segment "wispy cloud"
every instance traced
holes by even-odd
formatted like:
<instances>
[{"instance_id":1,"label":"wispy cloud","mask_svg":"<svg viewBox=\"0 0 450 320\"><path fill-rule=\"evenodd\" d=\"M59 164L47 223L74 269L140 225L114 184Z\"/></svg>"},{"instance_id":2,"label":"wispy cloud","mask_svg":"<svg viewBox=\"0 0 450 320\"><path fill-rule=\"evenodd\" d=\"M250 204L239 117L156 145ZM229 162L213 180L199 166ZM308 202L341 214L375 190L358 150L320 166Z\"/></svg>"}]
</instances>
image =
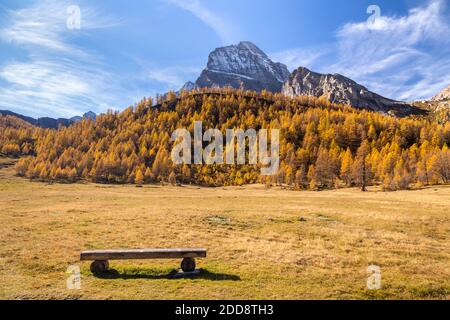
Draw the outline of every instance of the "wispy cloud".
<instances>
[{"instance_id":1,"label":"wispy cloud","mask_svg":"<svg viewBox=\"0 0 450 320\"><path fill-rule=\"evenodd\" d=\"M67 20L69 16L66 9L70 7L71 3L67 1L57 2L46 0L37 2L32 6L17 10L6 10L6 18L9 23L6 27L0 30L0 39L5 42L29 48L35 48L61 51L72 54L79 54L83 52L79 49L67 41L73 36L74 31L71 32L67 27ZM107 17L96 10L88 6L82 6L81 17L81 27L80 32L84 32L93 29L97 29L110 27L118 25L121 21Z\"/></svg>"},{"instance_id":2,"label":"wispy cloud","mask_svg":"<svg viewBox=\"0 0 450 320\"><path fill-rule=\"evenodd\" d=\"M411 9L406 16L398 17L380 16L373 25L363 22L346 24L337 33L338 42L339 62L331 66L331 70L343 73L367 83L379 82L383 84L381 89L382 93L404 100L410 100L426 98L435 94L450 82L450 73L449 64L445 63L450 53L450 27L448 19L443 15L445 2L441 0L430 1L426 6Z\"/></svg>"},{"instance_id":3,"label":"wispy cloud","mask_svg":"<svg viewBox=\"0 0 450 320\"><path fill-rule=\"evenodd\" d=\"M48 60L33 56L29 62L14 62L7 65L0 70L0 77L8 83L8 87L0 89L0 105L9 109L19 108L33 115L37 110L40 115L62 116L69 115L79 115L93 108L100 110L108 108L111 101L110 95L114 88L108 88L108 81L112 76L93 65L80 68L72 61L65 59Z\"/></svg>"},{"instance_id":4,"label":"wispy cloud","mask_svg":"<svg viewBox=\"0 0 450 320\"><path fill-rule=\"evenodd\" d=\"M88 5L82 4L82 22L80 30L69 30L66 23L68 16L67 10L69 2L40 1L24 8L6 12L6 18L0 30L0 39L7 48L22 48L26 54L26 58L9 60L0 66L0 79L6 84L0 88L0 107L24 111L36 116L50 115L55 116L71 116L85 112L90 109L103 110L114 102L114 94L120 90L115 87L112 75L105 71L99 56L74 43L73 39L85 35L89 30L109 27L117 25L118 21L107 17Z\"/></svg>"},{"instance_id":5,"label":"wispy cloud","mask_svg":"<svg viewBox=\"0 0 450 320\"><path fill-rule=\"evenodd\" d=\"M347 23L336 32L336 42L325 48L320 48L315 52L310 52L301 49L288 51L278 56L282 62L297 62L301 65L315 67L321 72L340 73L352 78L366 86L370 89L389 97L407 101L431 97L450 83L450 63L448 59L450 52L450 22L445 13L445 0L430 0L427 5L411 9L406 16L381 16L372 24L365 22Z\"/></svg>"},{"instance_id":6,"label":"wispy cloud","mask_svg":"<svg viewBox=\"0 0 450 320\"><path fill-rule=\"evenodd\" d=\"M218 14L209 9L205 6L205 2L198 0L164 0L168 3L173 4L191 13L216 32L216 33L220 38L223 44L229 44L237 40L237 33L236 26L226 19L222 17Z\"/></svg>"},{"instance_id":7,"label":"wispy cloud","mask_svg":"<svg viewBox=\"0 0 450 320\"><path fill-rule=\"evenodd\" d=\"M331 53L332 49L330 46L324 46L315 47L311 48L300 48L290 49L269 54L271 58L275 61L279 61L283 63L287 66L290 71L292 71L300 66L311 68L318 68L322 59L327 55Z\"/></svg>"},{"instance_id":8,"label":"wispy cloud","mask_svg":"<svg viewBox=\"0 0 450 320\"><path fill-rule=\"evenodd\" d=\"M165 85L172 90L177 90L181 88L185 84L187 80L199 75L201 71L201 68L193 67L175 67L171 67L163 68L151 68L145 71L144 77L148 78L148 79L157 81Z\"/></svg>"},{"instance_id":9,"label":"wispy cloud","mask_svg":"<svg viewBox=\"0 0 450 320\"><path fill-rule=\"evenodd\" d=\"M152 84L153 90L151 94L166 92L170 90L178 91L187 81L194 81L199 75L201 73L202 67L191 62L188 63L184 62L175 64L177 65L162 66L150 61L141 58L133 57L131 58L138 67L139 71L136 80L146 83Z\"/></svg>"}]
</instances>

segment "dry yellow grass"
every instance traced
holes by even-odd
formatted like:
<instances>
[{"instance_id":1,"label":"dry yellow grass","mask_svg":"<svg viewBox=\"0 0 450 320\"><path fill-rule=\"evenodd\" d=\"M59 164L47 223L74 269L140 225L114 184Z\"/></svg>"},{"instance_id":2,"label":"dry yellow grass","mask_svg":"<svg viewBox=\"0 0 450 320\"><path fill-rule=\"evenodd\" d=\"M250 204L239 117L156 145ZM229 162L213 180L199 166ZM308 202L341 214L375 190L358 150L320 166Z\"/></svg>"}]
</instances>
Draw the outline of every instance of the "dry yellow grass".
<instances>
[{"instance_id":1,"label":"dry yellow grass","mask_svg":"<svg viewBox=\"0 0 450 320\"><path fill-rule=\"evenodd\" d=\"M420 190L387 193L372 188L367 194L354 189L318 192L299 192L277 189L266 190L263 186L216 188L146 186L142 188L91 184L51 184L32 182L14 176L11 168L2 168L0 174L0 298L7 299L248 299L368 299L377 298L400 299L450 299L450 186L433 187ZM80 250L99 248L138 248L143 247L207 247L208 258L198 260L198 266L204 270L203 275L195 279L170 279L167 275L179 266L179 260L111 261L113 271L102 277L95 277L89 271L89 263L78 262ZM366 289L367 266L373 263L382 267L382 290ZM72 264L78 264L82 271L81 290L67 290L65 269Z\"/></svg>"}]
</instances>

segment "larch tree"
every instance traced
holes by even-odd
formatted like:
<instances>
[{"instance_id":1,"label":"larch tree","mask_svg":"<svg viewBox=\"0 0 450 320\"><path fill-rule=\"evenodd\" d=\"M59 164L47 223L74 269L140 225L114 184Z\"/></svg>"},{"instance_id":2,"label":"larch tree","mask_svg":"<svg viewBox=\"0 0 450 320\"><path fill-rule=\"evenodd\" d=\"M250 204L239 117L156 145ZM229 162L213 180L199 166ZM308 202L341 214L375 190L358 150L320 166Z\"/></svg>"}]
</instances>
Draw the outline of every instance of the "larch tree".
<instances>
[{"instance_id":1,"label":"larch tree","mask_svg":"<svg viewBox=\"0 0 450 320\"><path fill-rule=\"evenodd\" d=\"M352 177L353 157L349 147L345 152L342 157L341 164L340 173L341 179L345 182L346 186L351 186L352 182Z\"/></svg>"},{"instance_id":2,"label":"larch tree","mask_svg":"<svg viewBox=\"0 0 450 320\"><path fill-rule=\"evenodd\" d=\"M369 144L367 140L364 140L361 144L357 151L353 167L353 178L356 183L361 189L361 191L365 191L370 181L371 176L371 172L368 163L367 158L369 154Z\"/></svg>"},{"instance_id":3,"label":"larch tree","mask_svg":"<svg viewBox=\"0 0 450 320\"><path fill-rule=\"evenodd\" d=\"M135 179L135 184L139 185L143 185L144 183L144 176L141 170L142 169L138 169L136 170Z\"/></svg>"}]
</instances>

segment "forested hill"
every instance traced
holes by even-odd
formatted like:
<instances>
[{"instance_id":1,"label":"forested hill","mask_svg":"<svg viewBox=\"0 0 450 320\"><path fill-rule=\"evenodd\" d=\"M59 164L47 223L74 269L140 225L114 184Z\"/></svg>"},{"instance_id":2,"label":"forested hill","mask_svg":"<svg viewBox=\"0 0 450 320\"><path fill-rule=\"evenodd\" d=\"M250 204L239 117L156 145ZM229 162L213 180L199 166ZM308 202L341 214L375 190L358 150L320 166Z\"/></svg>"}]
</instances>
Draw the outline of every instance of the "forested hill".
<instances>
[{"instance_id":1,"label":"forested hill","mask_svg":"<svg viewBox=\"0 0 450 320\"><path fill-rule=\"evenodd\" d=\"M0 155L4 155L16 157L23 155L30 155L34 154L34 144L36 135L40 130L26 121L17 117L9 115L0 115Z\"/></svg>"},{"instance_id":2,"label":"forested hill","mask_svg":"<svg viewBox=\"0 0 450 320\"><path fill-rule=\"evenodd\" d=\"M450 181L450 123L441 124L422 118L396 118L376 113L333 104L323 99L311 97L288 98L280 94L259 93L228 89L208 89L208 92L184 92L178 97L172 93L167 96L165 101L153 101L146 99L120 113L109 112L98 117L96 121L88 120L57 130L41 130L35 137L33 156L21 158L17 166L17 174L35 179L73 182L82 179L105 183L147 183L166 182L190 183L213 186L246 184L251 183L282 184L298 189L317 189L366 184L381 184L387 189L397 189L426 184L446 183ZM178 128L187 128L193 133L194 121L202 121L204 129L216 128L225 133L226 129L280 129L280 168L276 176L262 177L258 166L252 165L174 165L170 157L173 144L170 138L173 131Z\"/></svg>"}]
</instances>

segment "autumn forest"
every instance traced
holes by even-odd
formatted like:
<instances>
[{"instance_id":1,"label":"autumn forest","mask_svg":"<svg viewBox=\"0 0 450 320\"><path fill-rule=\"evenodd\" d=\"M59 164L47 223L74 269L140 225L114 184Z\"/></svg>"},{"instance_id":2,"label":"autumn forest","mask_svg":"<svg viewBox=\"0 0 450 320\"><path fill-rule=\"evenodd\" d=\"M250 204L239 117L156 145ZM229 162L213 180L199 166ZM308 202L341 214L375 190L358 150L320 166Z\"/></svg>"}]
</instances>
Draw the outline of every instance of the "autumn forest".
<instances>
[{"instance_id":1,"label":"autumn forest","mask_svg":"<svg viewBox=\"0 0 450 320\"><path fill-rule=\"evenodd\" d=\"M288 98L280 94L227 89L204 89L190 92L183 92L178 96L172 92L154 101L145 98L134 106L119 113L110 111L97 117L96 121L84 120L68 127L61 127L57 130L37 128L17 118L9 116L0 116L0 150L3 155L21 158L16 167L17 175L35 180L61 182L73 182L85 180L101 183L132 184L170 183L195 184L206 186L221 186L263 183L268 187L278 185L298 190L305 189L318 190L344 187L357 186L364 190L366 186L379 185L386 190L397 190L450 182L450 122L437 122L429 117L399 118L340 105L334 105L324 99L312 97ZM194 121L202 121L204 127L220 129L223 133L227 129L280 129L280 165L278 173L273 176L261 176L258 165L173 165L170 155L174 142L170 140L172 132L178 128L187 128L193 133Z\"/></svg>"}]
</instances>

